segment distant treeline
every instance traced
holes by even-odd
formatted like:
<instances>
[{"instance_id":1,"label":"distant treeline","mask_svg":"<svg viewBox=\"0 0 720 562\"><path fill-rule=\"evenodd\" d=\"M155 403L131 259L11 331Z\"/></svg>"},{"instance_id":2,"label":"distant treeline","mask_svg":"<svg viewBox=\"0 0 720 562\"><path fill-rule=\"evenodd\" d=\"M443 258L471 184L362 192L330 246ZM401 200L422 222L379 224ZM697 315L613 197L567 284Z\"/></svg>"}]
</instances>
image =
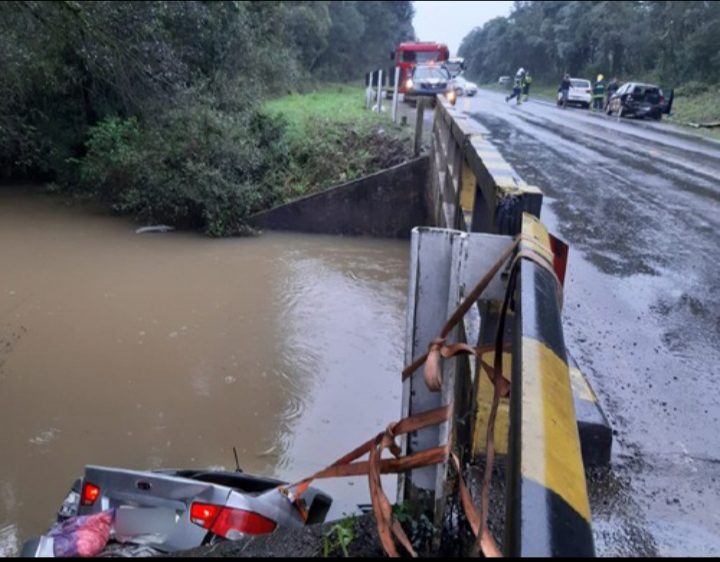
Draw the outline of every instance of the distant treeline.
<instances>
[{"instance_id":1,"label":"distant treeline","mask_svg":"<svg viewBox=\"0 0 720 562\"><path fill-rule=\"evenodd\" d=\"M484 82L495 81L502 75L513 75L519 66L528 69L534 76L544 81L558 81L564 72L592 79L600 72L608 78L616 76L622 79L644 79L674 86L693 81L707 84L720 82L720 1L517 1L509 17L496 18L470 32L462 41L458 54L466 58L467 74Z\"/></svg>"},{"instance_id":2,"label":"distant treeline","mask_svg":"<svg viewBox=\"0 0 720 562\"><path fill-rule=\"evenodd\" d=\"M69 0L0 2L0 179L47 179L63 186L105 198L118 210L149 220L172 220L216 234L239 230L247 211L269 197L276 171L288 157L281 120L263 114L260 105L264 97L292 89L309 80L349 80L363 77L368 68L387 64L388 54L399 41L413 37L411 1L276 2L272 1L223 2L107 1L83 2Z\"/></svg>"}]
</instances>

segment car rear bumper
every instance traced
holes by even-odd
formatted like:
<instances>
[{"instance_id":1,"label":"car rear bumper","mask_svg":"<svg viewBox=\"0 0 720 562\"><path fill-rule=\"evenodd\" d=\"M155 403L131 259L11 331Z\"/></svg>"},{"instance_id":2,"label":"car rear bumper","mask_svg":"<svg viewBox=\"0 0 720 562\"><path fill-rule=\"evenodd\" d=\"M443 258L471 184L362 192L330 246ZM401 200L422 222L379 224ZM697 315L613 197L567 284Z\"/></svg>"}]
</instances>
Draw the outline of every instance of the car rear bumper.
<instances>
[{"instance_id":1,"label":"car rear bumper","mask_svg":"<svg viewBox=\"0 0 720 562\"><path fill-rule=\"evenodd\" d=\"M435 97L438 95L443 95L447 93L446 89L441 91L414 91L408 92L407 97Z\"/></svg>"},{"instance_id":2,"label":"car rear bumper","mask_svg":"<svg viewBox=\"0 0 720 562\"><path fill-rule=\"evenodd\" d=\"M623 112L641 117L646 116L656 116L662 114L662 107L658 105L657 106L645 105L627 104L627 103L623 105Z\"/></svg>"}]
</instances>

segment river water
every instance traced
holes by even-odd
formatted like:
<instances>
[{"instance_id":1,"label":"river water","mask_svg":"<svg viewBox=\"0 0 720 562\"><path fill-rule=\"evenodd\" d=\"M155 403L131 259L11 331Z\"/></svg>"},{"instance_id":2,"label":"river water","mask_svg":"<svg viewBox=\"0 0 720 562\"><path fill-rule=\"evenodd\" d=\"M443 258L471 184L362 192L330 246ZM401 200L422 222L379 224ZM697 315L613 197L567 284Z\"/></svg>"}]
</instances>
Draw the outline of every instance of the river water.
<instances>
[{"instance_id":1,"label":"river water","mask_svg":"<svg viewBox=\"0 0 720 562\"><path fill-rule=\"evenodd\" d=\"M294 480L328 464L399 417L408 256L408 242L357 238L271 233L259 237L214 240L193 233L135 234L133 224L87 205L70 204L32 188L0 188L0 555L16 554L23 540L46 529L73 480L81 475L85 464L146 468L234 466L232 447L237 447L242 469ZM351 511L357 502L367 502L367 486L363 479L324 481L318 485L335 496L334 515ZM394 494L392 481L385 480L390 497Z\"/></svg>"}]
</instances>

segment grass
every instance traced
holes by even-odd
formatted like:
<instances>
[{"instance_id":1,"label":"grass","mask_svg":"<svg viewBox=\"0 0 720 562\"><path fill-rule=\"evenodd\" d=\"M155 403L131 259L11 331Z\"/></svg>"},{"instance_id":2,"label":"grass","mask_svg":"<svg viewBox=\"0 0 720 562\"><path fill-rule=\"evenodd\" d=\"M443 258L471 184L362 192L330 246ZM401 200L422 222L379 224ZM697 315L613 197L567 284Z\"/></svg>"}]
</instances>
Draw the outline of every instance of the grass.
<instances>
[{"instance_id":1,"label":"grass","mask_svg":"<svg viewBox=\"0 0 720 562\"><path fill-rule=\"evenodd\" d=\"M323 548L323 557L327 558L333 553L337 558L337 549L341 550L345 558L349 557L348 548L355 537L355 526L356 522L354 517L350 516L346 516L345 518L331 526L328 532L324 535Z\"/></svg>"},{"instance_id":2,"label":"grass","mask_svg":"<svg viewBox=\"0 0 720 562\"><path fill-rule=\"evenodd\" d=\"M389 123L389 116L385 114L379 114L368 111L365 107L365 93L363 85L349 84L322 85L313 91L306 93L294 93L266 101L263 106L269 114L282 114L288 122L290 135L294 138L302 138L306 132L308 125L317 120L327 120L339 124L356 123L370 124ZM384 100L384 107L389 107L388 100Z\"/></svg>"},{"instance_id":3,"label":"grass","mask_svg":"<svg viewBox=\"0 0 720 562\"><path fill-rule=\"evenodd\" d=\"M685 126L689 123L707 123L720 121L720 85L708 87L706 91L696 92L684 92L682 87L677 89L672 108L672 114L668 120L673 123ZM693 131L704 136L720 140L720 128L706 129L691 127Z\"/></svg>"},{"instance_id":4,"label":"grass","mask_svg":"<svg viewBox=\"0 0 720 562\"><path fill-rule=\"evenodd\" d=\"M290 160L286 168L280 172L279 185L281 200L286 201L305 195L388 168L406 161L412 157L412 136L409 128L393 124L388 110L378 114L366 109L364 86L357 84L325 84L305 93L295 93L265 101L264 108L269 114L282 116L287 124L285 139L288 143ZM389 109L389 100L384 100L384 108Z\"/></svg>"}]
</instances>

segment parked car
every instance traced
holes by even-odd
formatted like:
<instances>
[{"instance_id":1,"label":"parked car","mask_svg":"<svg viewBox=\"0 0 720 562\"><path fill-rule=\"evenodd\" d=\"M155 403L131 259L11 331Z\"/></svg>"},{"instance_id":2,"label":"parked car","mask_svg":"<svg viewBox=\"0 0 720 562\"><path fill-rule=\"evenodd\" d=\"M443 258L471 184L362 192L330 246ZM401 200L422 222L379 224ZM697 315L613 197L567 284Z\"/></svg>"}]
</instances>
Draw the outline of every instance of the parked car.
<instances>
[{"instance_id":1,"label":"parked car","mask_svg":"<svg viewBox=\"0 0 720 562\"><path fill-rule=\"evenodd\" d=\"M474 96L478 90L478 86L474 83L467 80L461 76L457 76L451 80L451 85L455 92L457 96Z\"/></svg>"},{"instance_id":2,"label":"parked car","mask_svg":"<svg viewBox=\"0 0 720 562\"><path fill-rule=\"evenodd\" d=\"M610 98L606 111L609 116L616 112L618 116L649 117L656 120L660 120L664 112L670 112L671 101L666 102L662 91L658 86L636 82L628 82L620 87Z\"/></svg>"},{"instance_id":3,"label":"parked car","mask_svg":"<svg viewBox=\"0 0 720 562\"><path fill-rule=\"evenodd\" d=\"M430 98L434 104L438 95L442 95L446 97L450 103L454 104L457 97L454 90L451 86L451 81L449 73L444 67L437 65L417 65L413 70L411 75L406 82L406 88L405 101L410 102L415 102L420 98Z\"/></svg>"},{"instance_id":4,"label":"parked car","mask_svg":"<svg viewBox=\"0 0 720 562\"><path fill-rule=\"evenodd\" d=\"M93 528L83 530L86 542L96 540L105 555L131 556L175 552L225 540L231 540L250 535L270 533L278 527L296 527L323 522L332 502L330 497L311 486L301 497L302 504L293 503L277 488L285 483L278 480L244 473L219 470L174 470L140 471L92 466L86 466L84 477L75 482L57 514L57 523L49 533L25 542L21 556L30 557L59 556L58 550L67 548L70 523L82 524L88 519L77 517L111 514L112 526L111 540L93 536Z\"/></svg>"},{"instance_id":5,"label":"parked car","mask_svg":"<svg viewBox=\"0 0 720 562\"><path fill-rule=\"evenodd\" d=\"M510 76L502 76L498 78L498 83L504 85L510 84L512 81L512 80Z\"/></svg>"},{"instance_id":6,"label":"parked car","mask_svg":"<svg viewBox=\"0 0 720 562\"><path fill-rule=\"evenodd\" d=\"M571 86L568 94L567 105L576 104L584 108L589 108L592 102L592 88L590 80L575 78L570 78ZM562 105L562 93L558 91L557 100L557 105Z\"/></svg>"}]
</instances>

